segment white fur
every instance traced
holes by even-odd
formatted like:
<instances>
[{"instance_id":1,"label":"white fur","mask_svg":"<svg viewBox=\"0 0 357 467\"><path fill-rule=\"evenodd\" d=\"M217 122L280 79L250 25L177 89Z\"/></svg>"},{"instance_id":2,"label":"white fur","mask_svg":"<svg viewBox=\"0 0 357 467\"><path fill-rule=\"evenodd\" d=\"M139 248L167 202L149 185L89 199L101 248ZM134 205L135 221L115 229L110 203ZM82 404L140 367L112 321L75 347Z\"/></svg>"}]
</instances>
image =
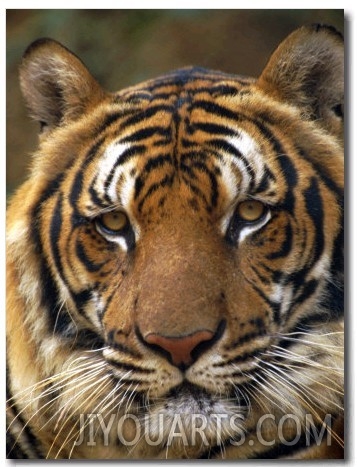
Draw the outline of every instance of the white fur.
<instances>
[{"instance_id":1,"label":"white fur","mask_svg":"<svg viewBox=\"0 0 357 467\"><path fill-rule=\"evenodd\" d=\"M130 145L126 143L114 142L107 147L98 165L98 170L96 186L98 193L102 193L105 182L111 171L116 162L120 157L130 146ZM118 179L122 170L122 166L120 165L116 168L116 172L109 186L106 191L114 205L117 201L117 185Z\"/></svg>"}]
</instances>

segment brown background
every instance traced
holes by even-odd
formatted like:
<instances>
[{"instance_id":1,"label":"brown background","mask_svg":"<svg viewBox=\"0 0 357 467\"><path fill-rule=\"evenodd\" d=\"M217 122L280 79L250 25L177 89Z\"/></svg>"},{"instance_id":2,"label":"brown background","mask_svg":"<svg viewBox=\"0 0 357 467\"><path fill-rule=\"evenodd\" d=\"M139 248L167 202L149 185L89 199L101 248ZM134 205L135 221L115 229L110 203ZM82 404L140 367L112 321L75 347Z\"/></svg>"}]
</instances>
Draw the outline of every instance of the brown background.
<instances>
[{"instance_id":1,"label":"brown background","mask_svg":"<svg viewBox=\"0 0 357 467\"><path fill-rule=\"evenodd\" d=\"M51 37L61 42L78 55L104 87L113 91L178 67L189 65L198 65L233 73L257 76L261 71L269 56L281 40L294 29L302 25L319 22L333 25L342 32L344 27L344 10L7 10L7 189L10 194L26 175L31 153L36 149L38 126L27 117L18 84L18 68L23 52L32 41L40 37Z\"/></svg>"}]
</instances>

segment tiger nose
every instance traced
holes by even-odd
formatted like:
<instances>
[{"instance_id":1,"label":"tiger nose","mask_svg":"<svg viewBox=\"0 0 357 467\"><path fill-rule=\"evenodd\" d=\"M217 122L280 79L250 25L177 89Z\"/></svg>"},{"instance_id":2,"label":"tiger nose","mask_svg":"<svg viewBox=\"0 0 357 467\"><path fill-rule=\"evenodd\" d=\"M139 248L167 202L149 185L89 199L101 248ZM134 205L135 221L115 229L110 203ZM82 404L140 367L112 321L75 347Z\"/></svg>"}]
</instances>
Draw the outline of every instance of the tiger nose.
<instances>
[{"instance_id":1,"label":"tiger nose","mask_svg":"<svg viewBox=\"0 0 357 467\"><path fill-rule=\"evenodd\" d=\"M172 364L182 369L189 367L207 347L210 347L210 343L213 341L215 334L208 330L201 330L192 334L181 337L173 336L171 337L163 336L159 334L151 333L144 337L145 342L154 349L165 355Z\"/></svg>"}]
</instances>

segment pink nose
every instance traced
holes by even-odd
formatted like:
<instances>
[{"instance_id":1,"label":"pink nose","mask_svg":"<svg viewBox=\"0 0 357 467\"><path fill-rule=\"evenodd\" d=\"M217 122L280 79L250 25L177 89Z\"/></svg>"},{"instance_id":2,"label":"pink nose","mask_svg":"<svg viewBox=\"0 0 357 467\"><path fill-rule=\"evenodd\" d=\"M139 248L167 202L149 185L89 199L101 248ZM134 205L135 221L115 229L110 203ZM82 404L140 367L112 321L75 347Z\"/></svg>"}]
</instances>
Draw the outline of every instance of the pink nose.
<instances>
[{"instance_id":1,"label":"pink nose","mask_svg":"<svg viewBox=\"0 0 357 467\"><path fill-rule=\"evenodd\" d=\"M159 334L152 333L147 335L144 339L147 344L154 345L170 355L173 365L180 367L183 366L188 367L193 363L194 359L191 354L198 345L210 340L214 337L214 333L207 330L201 330L203 331L198 331L190 335L182 337L166 337Z\"/></svg>"}]
</instances>

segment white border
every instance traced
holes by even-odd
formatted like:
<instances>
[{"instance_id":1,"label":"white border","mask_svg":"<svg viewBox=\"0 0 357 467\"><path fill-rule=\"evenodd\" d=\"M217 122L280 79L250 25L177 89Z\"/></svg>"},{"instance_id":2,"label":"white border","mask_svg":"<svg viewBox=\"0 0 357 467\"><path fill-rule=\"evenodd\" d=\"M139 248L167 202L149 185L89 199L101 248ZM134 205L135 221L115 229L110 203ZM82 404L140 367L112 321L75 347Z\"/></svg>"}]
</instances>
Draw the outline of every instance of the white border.
<instances>
[{"instance_id":1,"label":"white border","mask_svg":"<svg viewBox=\"0 0 357 467\"><path fill-rule=\"evenodd\" d=\"M129 9L147 9L150 4L150 9L208 9L282 9L286 8L293 9L331 9L345 9L345 14L350 41L349 50L349 61L347 70L350 87L349 121L348 148L349 152L348 175L347 179L351 186L346 193L348 197L346 214L351 218L346 222L348 232L346 236L348 241L347 248L349 259L348 263L349 267L348 273L349 293L346 297L346 306L349 315L347 334L349 344L346 350L350 355L347 361L346 371L353 373L349 380L350 386L346 388L350 395L348 399L350 406L345 408L349 418L346 436L351 448L347 451L349 464L354 465L356 458L356 450L357 440L355 422L357 415L355 399L356 391L356 359L355 345L357 333L357 306L355 293L353 293L356 261L357 249L353 244L357 241L357 232L355 224L355 215L356 209L354 202L357 198L357 179L355 146L354 135L356 127L354 112L357 103L354 88L356 81L354 56L356 56L356 1L340 2L328 0L311 1L303 0L286 3L281 1L272 0L267 4L266 0L253 0L249 2L249 8L245 8L236 1L224 0L209 3L205 0L180 0L180 2L131 0ZM88 2L62 0L61 2L54 1L50 3L41 0L28 2L15 0L6 0L2 2L0 29L3 47L0 55L2 76L6 77L6 59L5 55L6 33L6 9L46 9L50 8L88 9ZM2 295L2 315L3 323L0 329L5 330L5 269L4 226L0 230L0 254L2 259L0 272L1 276L1 284L4 288ZM0 409L0 458L4 458L6 466L24 465L20 462L5 459L5 420L4 414ZM0 138L5 147L6 137L5 133L6 115L6 80L2 79L0 97L3 107ZM4 178L2 186L4 191L0 203L0 212L4 223L0 225L5 226L5 182L6 166L4 149L1 159L1 173ZM5 402L5 383L4 379L5 367L4 359L5 353L5 341L1 338L1 365L3 380L1 387L1 402ZM100 4L101 9L118 9L122 6L117 2L102 0ZM83 462L70 461L72 465L83 465ZM104 465L96 461L89 464L95 466ZM180 465L177 461L169 465ZM39 465L35 463L25 462L30 465ZM126 465L121 460L120 465Z\"/></svg>"}]
</instances>

